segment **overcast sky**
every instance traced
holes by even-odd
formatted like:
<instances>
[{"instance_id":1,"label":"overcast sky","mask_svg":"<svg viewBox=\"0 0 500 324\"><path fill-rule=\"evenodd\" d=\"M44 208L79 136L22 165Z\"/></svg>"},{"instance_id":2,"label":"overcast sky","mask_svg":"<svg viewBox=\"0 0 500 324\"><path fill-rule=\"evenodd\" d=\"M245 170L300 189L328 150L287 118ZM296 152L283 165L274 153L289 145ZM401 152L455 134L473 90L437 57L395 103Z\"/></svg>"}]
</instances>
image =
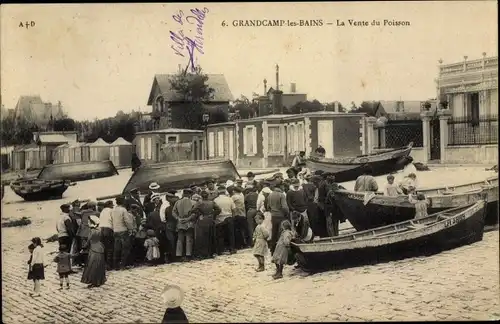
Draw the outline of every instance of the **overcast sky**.
<instances>
[{"instance_id":1,"label":"overcast sky","mask_svg":"<svg viewBox=\"0 0 500 324\"><path fill-rule=\"evenodd\" d=\"M147 101L155 73L174 73L180 64L186 66L188 59L175 54L169 32L184 30L184 35L194 39L197 25L184 21L182 26L171 17L181 9L188 16L191 8L208 9L203 26L203 55L195 51L194 56L207 73L225 74L234 97L263 92L262 79L267 78L269 86L275 86L275 63L280 65L280 81L287 93L291 82L297 83L297 92L308 93L308 98L326 102L337 100L344 102L367 100L424 100L436 95L437 61L441 58L447 63L462 61L464 55L477 60L484 51L490 56L497 56L497 1L377 3L301 3L169 4L149 4L1 5L1 97L6 108L13 108L21 94L39 94L44 101L61 102L71 117L79 119L114 116L118 110L129 111L133 109L150 110ZM277 19L290 20L323 19L323 27L232 27L232 20ZM410 27L349 27L348 19L373 21L386 19L409 21ZM19 22L35 21L35 28L19 28ZM336 27L336 19L346 21L346 27ZM231 26L221 27L223 19Z\"/></svg>"}]
</instances>

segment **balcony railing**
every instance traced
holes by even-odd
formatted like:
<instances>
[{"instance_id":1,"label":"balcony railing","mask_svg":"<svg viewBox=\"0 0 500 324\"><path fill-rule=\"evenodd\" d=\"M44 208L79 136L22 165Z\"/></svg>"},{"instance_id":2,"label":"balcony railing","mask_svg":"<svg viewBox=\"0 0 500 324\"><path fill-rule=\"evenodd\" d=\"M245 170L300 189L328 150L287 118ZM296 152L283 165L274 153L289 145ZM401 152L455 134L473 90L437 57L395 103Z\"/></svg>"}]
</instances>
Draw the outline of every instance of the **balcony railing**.
<instances>
[{"instance_id":1,"label":"balcony railing","mask_svg":"<svg viewBox=\"0 0 500 324\"><path fill-rule=\"evenodd\" d=\"M471 61L467 61L456 63L444 65L440 66L440 76L459 73L468 72L480 71L486 69L498 68L498 57L492 57L488 58L485 58Z\"/></svg>"}]
</instances>

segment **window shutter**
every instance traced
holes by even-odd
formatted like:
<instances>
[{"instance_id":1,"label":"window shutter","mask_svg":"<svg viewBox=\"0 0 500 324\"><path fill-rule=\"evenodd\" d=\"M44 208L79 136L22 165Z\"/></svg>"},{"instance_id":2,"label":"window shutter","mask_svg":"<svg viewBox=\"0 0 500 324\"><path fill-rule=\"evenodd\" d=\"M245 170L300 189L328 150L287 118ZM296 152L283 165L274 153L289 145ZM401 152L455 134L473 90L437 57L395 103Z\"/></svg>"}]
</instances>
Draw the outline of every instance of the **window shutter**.
<instances>
[{"instance_id":1,"label":"window shutter","mask_svg":"<svg viewBox=\"0 0 500 324\"><path fill-rule=\"evenodd\" d=\"M141 159L145 159L145 138L143 137L141 137L140 144L140 155Z\"/></svg>"},{"instance_id":2,"label":"window shutter","mask_svg":"<svg viewBox=\"0 0 500 324\"><path fill-rule=\"evenodd\" d=\"M257 154L257 144L256 129L254 126L252 129L252 135L253 145L252 150L253 148L253 154Z\"/></svg>"},{"instance_id":3,"label":"window shutter","mask_svg":"<svg viewBox=\"0 0 500 324\"><path fill-rule=\"evenodd\" d=\"M248 155L248 127L244 127L243 130L243 153L244 155Z\"/></svg>"}]
</instances>

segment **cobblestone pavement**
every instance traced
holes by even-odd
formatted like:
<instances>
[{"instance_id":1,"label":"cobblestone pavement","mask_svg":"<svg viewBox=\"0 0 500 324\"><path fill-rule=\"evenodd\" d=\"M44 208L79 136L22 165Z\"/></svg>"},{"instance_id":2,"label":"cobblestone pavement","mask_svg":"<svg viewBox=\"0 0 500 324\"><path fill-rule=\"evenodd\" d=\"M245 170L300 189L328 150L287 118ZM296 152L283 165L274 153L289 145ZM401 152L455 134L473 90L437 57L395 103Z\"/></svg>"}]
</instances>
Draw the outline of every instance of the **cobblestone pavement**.
<instances>
[{"instance_id":1,"label":"cobblestone pavement","mask_svg":"<svg viewBox=\"0 0 500 324\"><path fill-rule=\"evenodd\" d=\"M170 283L181 285L187 291L183 306L191 322L325 321L420 320L483 320L500 319L499 294L499 262L498 255L499 233L495 231L484 234L484 241L433 256L309 275L289 267L285 269L285 278L278 280L271 280L273 267L270 263L264 273L254 273L255 261L249 250L230 256L221 256L214 260L140 268L109 273L108 282L103 287L88 290L79 282L79 274L71 275L72 285L70 290L58 291L58 278L55 272L55 264L50 264L46 270L46 279L42 285L42 296L37 298L28 297L33 284L26 280L26 253L16 246L3 246L2 280L3 314L3 323L67 322L160 322L163 312L160 293L165 284ZM56 243L46 244L45 251L55 251Z\"/></svg>"}]
</instances>

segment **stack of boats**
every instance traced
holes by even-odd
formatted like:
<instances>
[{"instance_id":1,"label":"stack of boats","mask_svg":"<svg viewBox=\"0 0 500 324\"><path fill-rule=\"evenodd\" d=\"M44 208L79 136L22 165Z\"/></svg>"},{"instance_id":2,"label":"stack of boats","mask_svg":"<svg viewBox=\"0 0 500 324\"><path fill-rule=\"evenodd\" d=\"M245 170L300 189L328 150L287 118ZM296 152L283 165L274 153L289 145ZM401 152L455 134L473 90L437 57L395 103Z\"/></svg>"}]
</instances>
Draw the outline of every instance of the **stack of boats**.
<instances>
[{"instance_id":1,"label":"stack of boats","mask_svg":"<svg viewBox=\"0 0 500 324\"><path fill-rule=\"evenodd\" d=\"M462 185L419 189L427 198L429 216L415 220L415 208L406 195L394 197L385 196L380 193L367 193L348 190L337 190L334 197L337 208L353 226L355 231L347 234L315 240L311 243L292 243L292 248L298 263L304 270L313 271L391 260L413 256L430 254L482 240L485 225L498 224L498 177L492 177L485 180ZM411 145L407 147L363 157L363 164L372 165L376 175L393 172L404 168L404 163L394 163L394 159L400 159L410 155ZM345 175L345 170L351 170L348 177L343 176L342 181L354 181L361 173L360 158L352 158L353 164L350 168L344 161L324 160L314 161L309 167L326 171L338 170ZM388 166L382 167L384 158L394 166L393 170L388 170Z\"/></svg>"}]
</instances>

